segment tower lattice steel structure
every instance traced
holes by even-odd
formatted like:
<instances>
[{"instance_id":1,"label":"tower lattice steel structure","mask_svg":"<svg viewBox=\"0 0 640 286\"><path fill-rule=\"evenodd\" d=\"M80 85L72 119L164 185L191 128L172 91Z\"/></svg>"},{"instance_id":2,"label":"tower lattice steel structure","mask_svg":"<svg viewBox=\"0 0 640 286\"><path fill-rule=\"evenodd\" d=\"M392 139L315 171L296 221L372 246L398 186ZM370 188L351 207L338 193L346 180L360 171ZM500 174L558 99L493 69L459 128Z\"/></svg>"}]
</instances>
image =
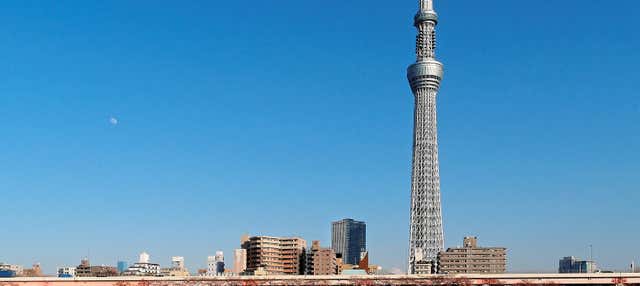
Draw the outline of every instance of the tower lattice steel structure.
<instances>
[{"instance_id":1,"label":"tower lattice steel structure","mask_svg":"<svg viewBox=\"0 0 640 286\"><path fill-rule=\"evenodd\" d=\"M436 39L435 28L439 19L433 7L433 0L420 0L420 9L414 19L414 24L418 32L416 40L416 63L408 67L408 78L415 98L413 152L411 195L409 273L415 273L417 263L423 261L430 261L435 263L439 252L443 250L444 246L442 220L437 133L436 99L443 73L443 65L435 59Z\"/></svg>"}]
</instances>

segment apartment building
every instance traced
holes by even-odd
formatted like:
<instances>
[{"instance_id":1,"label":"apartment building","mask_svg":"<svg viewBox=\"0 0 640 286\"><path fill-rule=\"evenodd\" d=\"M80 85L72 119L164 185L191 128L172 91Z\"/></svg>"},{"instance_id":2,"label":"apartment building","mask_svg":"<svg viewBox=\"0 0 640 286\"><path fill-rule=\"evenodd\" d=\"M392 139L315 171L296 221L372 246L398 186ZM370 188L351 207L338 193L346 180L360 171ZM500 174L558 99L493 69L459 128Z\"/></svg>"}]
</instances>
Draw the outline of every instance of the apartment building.
<instances>
[{"instance_id":1,"label":"apartment building","mask_svg":"<svg viewBox=\"0 0 640 286\"><path fill-rule=\"evenodd\" d=\"M106 277L117 276L118 274L116 267L106 266L91 266L88 259L82 259L80 265L77 266L75 271L76 273L76 277Z\"/></svg>"},{"instance_id":2,"label":"apartment building","mask_svg":"<svg viewBox=\"0 0 640 286\"><path fill-rule=\"evenodd\" d=\"M308 275L332 275L337 274L338 267L337 263L336 254L332 248L322 248L319 241L313 241L311 249L307 253L307 260L305 272Z\"/></svg>"},{"instance_id":3,"label":"apartment building","mask_svg":"<svg viewBox=\"0 0 640 286\"><path fill-rule=\"evenodd\" d=\"M249 237L247 241L240 242L247 252L247 272L253 273L260 268L262 270L263 268L267 275L293 275L304 274L306 240L296 237L282 237L260 236Z\"/></svg>"},{"instance_id":4,"label":"apartment building","mask_svg":"<svg viewBox=\"0 0 640 286\"><path fill-rule=\"evenodd\" d=\"M443 252L440 252L438 256L438 273L456 274L459 273L502 273L506 272L506 248L502 247L479 247L477 244L477 237L465 237L463 241L463 247L455 248L450 248Z\"/></svg>"}]
</instances>

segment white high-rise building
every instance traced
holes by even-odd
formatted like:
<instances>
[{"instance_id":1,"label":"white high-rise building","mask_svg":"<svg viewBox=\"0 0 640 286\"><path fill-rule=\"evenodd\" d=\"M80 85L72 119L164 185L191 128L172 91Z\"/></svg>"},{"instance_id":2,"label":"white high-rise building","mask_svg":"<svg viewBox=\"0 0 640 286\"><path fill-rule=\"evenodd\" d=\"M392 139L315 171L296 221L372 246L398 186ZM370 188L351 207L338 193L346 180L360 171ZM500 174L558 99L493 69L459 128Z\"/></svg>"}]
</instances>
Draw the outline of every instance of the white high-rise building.
<instances>
[{"instance_id":1,"label":"white high-rise building","mask_svg":"<svg viewBox=\"0 0 640 286\"><path fill-rule=\"evenodd\" d=\"M150 257L148 253L144 252L142 252L139 256L139 263L149 263L150 259Z\"/></svg>"},{"instance_id":2,"label":"white high-rise building","mask_svg":"<svg viewBox=\"0 0 640 286\"><path fill-rule=\"evenodd\" d=\"M419 0L420 8L414 19L414 24L418 31L416 43L416 62L408 68L408 78L415 100L414 118L412 171L411 186L409 260L409 273L415 273L416 264L423 264L427 262L436 263L438 253L444 249L444 241L442 219L438 150L437 117L436 99L443 75L443 65L436 58L436 33L435 29L438 22L438 16L433 7L433 0Z\"/></svg>"},{"instance_id":3,"label":"white high-rise building","mask_svg":"<svg viewBox=\"0 0 640 286\"><path fill-rule=\"evenodd\" d=\"M216 271L216 257L214 256L208 256L207 261L207 270L206 275L209 276L214 276Z\"/></svg>"},{"instance_id":4,"label":"white high-rise building","mask_svg":"<svg viewBox=\"0 0 640 286\"><path fill-rule=\"evenodd\" d=\"M207 270L206 275L209 276L219 276L224 274L224 255L222 251L216 251L216 255L214 256L209 256L207 260Z\"/></svg>"},{"instance_id":5,"label":"white high-rise building","mask_svg":"<svg viewBox=\"0 0 640 286\"><path fill-rule=\"evenodd\" d=\"M233 271L237 274L241 274L242 273L246 270L247 264L247 253L246 249L235 249L234 252L234 267Z\"/></svg>"},{"instance_id":6,"label":"white high-rise building","mask_svg":"<svg viewBox=\"0 0 640 286\"><path fill-rule=\"evenodd\" d=\"M224 257L224 253L221 251L217 251L216 254L215 259L216 263L215 274L217 276L223 275L225 270Z\"/></svg>"}]
</instances>

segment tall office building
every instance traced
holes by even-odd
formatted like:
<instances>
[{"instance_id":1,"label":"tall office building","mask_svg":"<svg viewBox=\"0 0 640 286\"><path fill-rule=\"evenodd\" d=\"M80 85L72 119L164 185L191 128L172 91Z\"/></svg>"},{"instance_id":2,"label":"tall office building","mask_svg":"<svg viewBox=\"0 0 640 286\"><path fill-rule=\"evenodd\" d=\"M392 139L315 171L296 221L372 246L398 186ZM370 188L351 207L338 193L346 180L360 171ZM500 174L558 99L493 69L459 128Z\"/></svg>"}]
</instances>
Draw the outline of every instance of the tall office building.
<instances>
[{"instance_id":1,"label":"tall office building","mask_svg":"<svg viewBox=\"0 0 640 286\"><path fill-rule=\"evenodd\" d=\"M411 194L409 257L409 273L415 273L415 265L427 261L435 261L439 252L443 250L444 246L440 192L440 186L437 131L436 98L443 75L443 65L435 59L436 39L435 28L439 19L433 7L433 0L419 0L420 10L414 18L414 24L418 31L416 42L416 62L408 68L408 78L415 100L414 116Z\"/></svg>"},{"instance_id":2,"label":"tall office building","mask_svg":"<svg viewBox=\"0 0 640 286\"><path fill-rule=\"evenodd\" d=\"M362 252L366 251L366 223L361 221L356 221L352 219L343 219L343 220L332 222L332 241L331 246L336 255L340 255L344 264L348 264L357 265L360 261L360 257Z\"/></svg>"}]
</instances>

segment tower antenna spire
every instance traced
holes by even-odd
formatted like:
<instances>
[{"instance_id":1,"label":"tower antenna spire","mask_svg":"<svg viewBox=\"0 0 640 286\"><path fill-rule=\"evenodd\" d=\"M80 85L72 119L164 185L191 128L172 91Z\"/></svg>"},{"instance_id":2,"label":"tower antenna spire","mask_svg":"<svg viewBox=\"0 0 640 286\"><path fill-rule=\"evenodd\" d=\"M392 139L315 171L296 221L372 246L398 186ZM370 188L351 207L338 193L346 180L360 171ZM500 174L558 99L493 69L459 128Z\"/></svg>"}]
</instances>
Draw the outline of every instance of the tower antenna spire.
<instances>
[{"instance_id":1,"label":"tower antenna spire","mask_svg":"<svg viewBox=\"0 0 640 286\"><path fill-rule=\"evenodd\" d=\"M433 6L433 0L420 0L420 11L434 11Z\"/></svg>"},{"instance_id":2,"label":"tower antenna spire","mask_svg":"<svg viewBox=\"0 0 640 286\"><path fill-rule=\"evenodd\" d=\"M420 0L420 9L414 18L414 25L418 31L416 42L416 53L418 62L430 59L435 59L436 41L436 35L435 28L438 22L438 16L433 7L433 0Z\"/></svg>"}]
</instances>

